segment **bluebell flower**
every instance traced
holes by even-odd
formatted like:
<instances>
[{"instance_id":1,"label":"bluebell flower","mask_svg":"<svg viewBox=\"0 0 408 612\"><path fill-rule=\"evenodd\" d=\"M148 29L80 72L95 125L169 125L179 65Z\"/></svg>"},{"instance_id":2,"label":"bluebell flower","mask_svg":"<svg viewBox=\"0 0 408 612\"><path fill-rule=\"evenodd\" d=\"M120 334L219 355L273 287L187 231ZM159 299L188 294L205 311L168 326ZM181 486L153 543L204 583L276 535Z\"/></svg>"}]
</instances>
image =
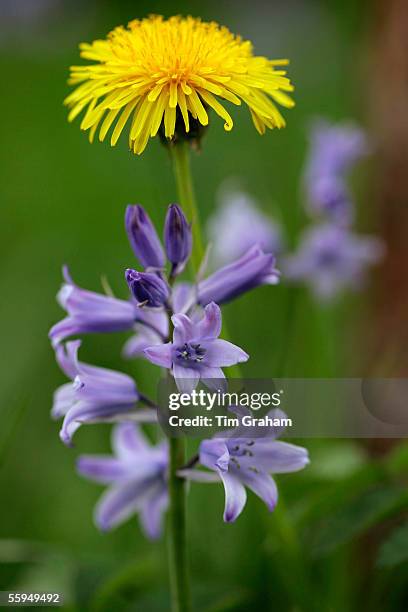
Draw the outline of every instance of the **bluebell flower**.
<instances>
[{"instance_id":1,"label":"bluebell flower","mask_svg":"<svg viewBox=\"0 0 408 612\"><path fill-rule=\"evenodd\" d=\"M101 294L78 287L73 281L66 266L64 267L63 274L65 281L57 297L59 304L67 311L68 316L53 326L50 331L49 336L53 343L55 345L69 337L86 333L109 332L118 332L132 329L135 321L143 316L135 303Z\"/></svg>"},{"instance_id":2,"label":"bluebell flower","mask_svg":"<svg viewBox=\"0 0 408 612\"><path fill-rule=\"evenodd\" d=\"M359 236L344 228L331 224L323 224L306 229L301 240L297 253L287 258L282 264L285 277L296 282L306 282L311 288L316 297L324 302L334 298L344 289L349 287L358 289L364 279L367 267L378 262L383 254L383 245L379 239L369 236Z\"/></svg>"},{"instance_id":3,"label":"bluebell flower","mask_svg":"<svg viewBox=\"0 0 408 612\"><path fill-rule=\"evenodd\" d=\"M173 275L181 272L190 256L192 247L192 238L191 227L186 218L181 208L176 203L169 206L165 221L164 236L165 245L167 257L173 267L172 271Z\"/></svg>"},{"instance_id":4,"label":"bluebell flower","mask_svg":"<svg viewBox=\"0 0 408 612\"><path fill-rule=\"evenodd\" d=\"M218 434L211 439L202 441L199 450L199 460L201 465L215 472L215 480L220 479L224 485L225 497L224 522L234 522L242 511L246 503L246 486L263 500L270 511L274 510L278 500L278 493L276 484L271 474L295 472L304 468L310 462L306 448L275 440L281 434L283 427L267 427L263 433L258 432L252 437L253 431L240 425L234 430ZM180 471L181 476L201 482L210 482L214 480L208 472L190 469ZM267 414L272 419L281 419L286 416L280 409L274 409ZM240 407L231 410L239 417L251 414L250 410Z\"/></svg>"},{"instance_id":5,"label":"bluebell flower","mask_svg":"<svg viewBox=\"0 0 408 612\"><path fill-rule=\"evenodd\" d=\"M338 223L346 225L350 223L353 217L353 206L347 183L348 173L356 162L370 151L365 133L362 129L350 122L334 124L321 120L314 123L311 128L309 157L306 165L304 181L307 197L309 211L313 214L323 215L328 219Z\"/></svg>"},{"instance_id":6,"label":"bluebell flower","mask_svg":"<svg viewBox=\"0 0 408 612\"><path fill-rule=\"evenodd\" d=\"M167 442L164 441L155 446L151 446L138 427L131 423L125 422L116 426L113 430L112 445L115 456L80 456L76 467L80 474L94 481L109 486L97 504L94 515L96 524L103 531L111 530L137 513L142 527L147 536L153 539L160 537L162 526L162 517L168 506L168 487L167 483L168 457Z\"/></svg>"},{"instance_id":7,"label":"bluebell flower","mask_svg":"<svg viewBox=\"0 0 408 612\"><path fill-rule=\"evenodd\" d=\"M220 308L214 303L210 303L205 307L204 314L200 320L194 321L185 314L179 314L173 315L172 320L174 327L173 341L160 345L152 346L145 349L144 353L148 360L157 365L170 369L174 377L179 391L189 393L195 389L200 379L211 388L218 388L225 376L221 368L247 361L249 357L244 351L232 343L218 338L221 331L221 315Z\"/></svg>"},{"instance_id":8,"label":"bluebell flower","mask_svg":"<svg viewBox=\"0 0 408 612\"><path fill-rule=\"evenodd\" d=\"M136 300L139 306L146 306L152 308L164 307L169 297L170 291L167 283L155 273L141 272L131 269L127 269L125 272L125 277L132 295Z\"/></svg>"},{"instance_id":9,"label":"bluebell flower","mask_svg":"<svg viewBox=\"0 0 408 612\"><path fill-rule=\"evenodd\" d=\"M237 190L224 191L220 198L220 202L216 212L210 219L208 225L208 233L211 244L211 259L216 267L230 263L244 255L252 247L257 244L267 253L278 254L282 249L283 242L281 229L278 224L260 210L255 200L245 192Z\"/></svg>"},{"instance_id":10,"label":"bluebell flower","mask_svg":"<svg viewBox=\"0 0 408 612\"><path fill-rule=\"evenodd\" d=\"M129 414L135 414L137 419L136 404L141 397L132 378L123 373L83 363L78 360L78 351L81 341L72 341L65 345L59 344L56 348L56 358L63 372L71 379L71 383L62 385L55 393L51 415L56 419L64 417L60 433L61 440L67 445L71 445L73 436L77 429L84 423L110 420L114 417ZM145 420L156 421L155 411L151 409L147 411L140 411L140 419ZM148 411L150 418L145 418Z\"/></svg>"},{"instance_id":11,"label":"bluebell flower","mask_svg":"<svg viewBox=\"0 0 408 612\"><path fill-rule=\"evenodd\" d=\"M212 301L221 304L225 303L254 288L266 284L277 284L279 281L279 273L275 266L275 257L271 253L265 254L259 246L255 244L246 254L236 261L221 268L202 281L198 283L198 302L204 306Z\"/></svg>"},{"instance_id":12,"label":"bluebell flower","mask_svg":"<svg viewBox=\"0 0 408 612\"><path fill-rule=\"evenodd\" d=\"M129 205L126 210L125 217L125 226L131 246L136 256L144 268L162 269L165 264L165 255L160 241L156 231L147 213L141 205Z\"/></svg>"}]
</instances>

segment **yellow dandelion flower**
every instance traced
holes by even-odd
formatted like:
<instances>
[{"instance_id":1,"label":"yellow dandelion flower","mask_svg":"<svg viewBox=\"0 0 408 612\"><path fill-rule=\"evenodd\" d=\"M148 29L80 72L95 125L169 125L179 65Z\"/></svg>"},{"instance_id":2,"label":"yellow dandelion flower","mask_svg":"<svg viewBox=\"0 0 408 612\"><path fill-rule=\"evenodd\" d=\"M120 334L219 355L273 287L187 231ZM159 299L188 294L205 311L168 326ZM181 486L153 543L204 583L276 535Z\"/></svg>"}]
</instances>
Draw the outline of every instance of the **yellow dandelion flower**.
<instances>
[{"instance_id":1,"label":"yellow dandelion flower","mask_svg":"<svg viewBox=\"0 0 408 612\"><path fill-rule=\"evenodd\" d=\"M285 127L285 122L274 102L289 108L295 105L287 93L294 89L282 68L289 60L272 60L254 55L251 42L243 40L215 22L207 23L195 18L175 16L168 19L154 15L144 19L131 21L127 27L117 27L104 39L80 45L82 58L96 62L89 65L71 67L70 85L79 85L66 99L65 104L70 108L69 121L85 110L80 129L88 130L91 143L99 128L99 140L103 141L112 127L111 146L115 145L126 125L130 122L129 145L135 154L141 154L149 141L161 129L167 139L173 139L176 129L176 118L188 135L193 121L205 127L209 121L208 112L210 108L225 121L224 128L229 132L233 126L233 120L220 99L238 106L243 102L248 106L255 126L260 134L264 134L266 128Z\"/></svg>"}]
</instances>

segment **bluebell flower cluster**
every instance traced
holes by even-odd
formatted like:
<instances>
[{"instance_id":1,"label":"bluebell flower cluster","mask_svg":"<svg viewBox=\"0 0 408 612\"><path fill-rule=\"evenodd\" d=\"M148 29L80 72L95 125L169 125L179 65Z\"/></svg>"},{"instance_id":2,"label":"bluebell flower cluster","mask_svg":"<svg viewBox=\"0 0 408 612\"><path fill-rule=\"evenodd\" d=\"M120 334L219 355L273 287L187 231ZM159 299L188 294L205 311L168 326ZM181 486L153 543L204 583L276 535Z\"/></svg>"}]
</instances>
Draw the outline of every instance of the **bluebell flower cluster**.
<instances>
[{"instance_id":1,"label":"bluebell flower cluster","mask_svg":"<svg viewBox=\"0 0 408 612\"><path fill-rule=\"evenodd\" d=\"M312 126L310 137L310 151L306 163L304 177L304 189L306 196L306 212L312 217L314 224L306 228L301 236L297 252L287 257L282 264L283 273L289 281L308 284L316 298L321 302L328 302L334 299L346 288L360 288L365 278L367 268L380 260L383 254L383 246L380 240L372 236L362 236L355 233L352 226L356 210L348 183L349 174L355 163L370 150L364 131L351 123L331 124L321 120Z\"/></svg>"},{"instance_id":2,"label":"bluebell flower cluster","mask_svg":"<svg viewBox=\"0 0 408 612\"><path fill-rule=\"evenodd\" d=\"M359 289L365 281L367 269L382 258L384 251L383 243L374 236L361 236L353 231L355 205L349 183L350 174L355 164L370 153L370 146L364 131L352 122L333 124L319 119L310 128L310 149L305 165L302 187L302 197L306 214L310 217L312 224L305 228L299 239L297 251L291 255L285 247L285 241L278 223L262 212L253 198L246 193L235 189L224 189L219 208L209 222L208 231L209 238L213 241L211 262L230 265L230 270L241 269L241 277L236 289L249 288L259 282L277 282L278 278L276 271L271 275L265 274L262 263L271 251L279 257L283 280L292 283L308 285L316 299L321 303L333 301L344 289ZM225 302L222 284L216 271L209 279L199 284L199 298L205 303L208 289L219 303ZM229 286L228 291L229 296L233 295L233 287Z\"/></svg>"},{"instance_id":3,"label":"bluebell flower cluster","mask_svg":"<svg viewBox=\"0 0 408 612\"><path fill-rule=\"evenodd\" d=\"M89 291L76 285L65 267L63 284L57 299L68 315L52 327L49 334L59 366L70 381L55 391L52 418L63 419L60 436L65 445L71 446L74 433L83 424L113 422L113 457L81 456L77 468L82 475L108 486L96 509L95 522L103 531L113 528L134 514L138 514L145 533L153 538L160 534L163 513L168 506L168 450L166 440L152 447L143 436L141 423L157 423L157 410L153 402L143 394L128 374L84 363L77 358L81 340L73 338L89 333L134 332L124 347L125 357L142 357L168 371L181 393L191 393L200 382L214 390L226 389L226 379L222 368L247 361L249 356L243 349L220 337L222 325L221 305L260 285L277 283L279 278L274 255L256 244L239 257L206 277L202 269L195 282L180 282L179 277L189 259L192 246L191 228L180 206L173 204L168 207L164 228L164 247L146 211L139 205L127 206L124 225L132 249L141 269L129 268L124 272L129 294L126 300ZM295 471L307 464L307 451L277 442L271 437L240 454L234 448L242 442L231 440L225 444L225 451L212 462L209 457L221 448L219 439L202 442L198 459L202 466L215 470L224 484L226 495L225 522L237 519L245 501L245 485L251 488L273 509L277 495L270 473L275 471ZM208 479L208 473L197 469L188 471L179 477ZM240 455L243 471L236 473Z\"/></svg>"}]
</instances>

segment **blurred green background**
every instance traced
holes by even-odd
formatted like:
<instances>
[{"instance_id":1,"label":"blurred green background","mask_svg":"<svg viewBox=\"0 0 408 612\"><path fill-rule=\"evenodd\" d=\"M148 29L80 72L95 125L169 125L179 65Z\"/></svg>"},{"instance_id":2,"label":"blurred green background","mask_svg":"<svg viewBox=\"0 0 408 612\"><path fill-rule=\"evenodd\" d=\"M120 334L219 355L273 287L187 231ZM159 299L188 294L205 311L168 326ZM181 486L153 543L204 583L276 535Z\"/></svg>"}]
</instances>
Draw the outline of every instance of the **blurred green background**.
<instances>
[{"instance_id":1,"label":"blurred green background","mask_svg":"<svg viewBox=\"0 0 408 612\"><path fill-rule=\"evenodd\" d=\"M335 120L351 117L366 123L370 92L364 68L372 43L369 31L375 18L374 3L341 1L233 2L219 0L167 2L3 0L0 30L2 92L0 96L2 144L0 151L0 300L1 342L0 397L0 589L32 589L64 592L67 610L116 610L156 612L169 609L165 542L151 543L142 538L136 518L112 533L101 535L92 524L92 509L102 489L77 477L74 466L78 453L109 452L109 426L82 427L73 450L65 449L58 438L58 425L49 418L53 390L65 380L57 368L47 337L48 328L63 315L54 298L61 281L61 264L68 263L75 280L82 286L99 291L101 275L106 275L116 295L127 296L122 270L134 262L123 228L124 207L129 203L142 203L160 227L167 204L177 199L168 154L156 138L141 158L129 155L124 138L115 149L104 143L91 146L76 124L68 125L62 101L67 93L67 66L78 61L77 43L102 37L114 26L149 13L188 13L217 21L253 40L257 54L291 58L290 74L296 86L296 109L286 112L288 128L259 137L245 109L234 109L235 129L226 135L220 121L213 121L200 154L194 155L193 167L203 220L214 211L216 191L225 178L239 177L243 187L260 200L264 210L282 222L292 243L302 222L299 180L307 145L306 132L309 120L319 114ZM352 441L308 440L312 463L304 472L277 478L282 500L273 516L250 494L246 510L234 526L222 523L223 487L192 485L189 501L189 541L196 609L209 611L288 610L407 610L407 561L408 541L406 485L408 450L403 442L389 445ZM372 307L378 296L372 284L363 295L346 297L334 308L322 310L303 291L297 304L286 366L287 376L360 376L366 373L370 343L378 322ZM252 356L242 370L247 377L273 377L284 350L288 288L261 288L224 309L231 338ZM145 390L155 388L154 368L139 361L123 363L119 354L126 335L86 337L82 350L82 360L130 372ZM376 232L382 217L371 201L377 175L374 159L361 165L353 181L359 204L359 229Z\"/></svg>"}]
</instances>

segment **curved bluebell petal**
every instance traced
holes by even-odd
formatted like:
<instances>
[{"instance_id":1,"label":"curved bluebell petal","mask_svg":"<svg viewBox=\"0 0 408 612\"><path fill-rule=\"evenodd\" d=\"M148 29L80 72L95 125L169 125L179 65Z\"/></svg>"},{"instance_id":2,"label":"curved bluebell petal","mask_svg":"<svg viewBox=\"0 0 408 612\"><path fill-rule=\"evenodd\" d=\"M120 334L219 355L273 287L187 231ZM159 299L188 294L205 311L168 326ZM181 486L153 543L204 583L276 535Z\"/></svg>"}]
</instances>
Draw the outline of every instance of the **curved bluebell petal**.
<instances>
[{"instance_id":1,"label":"curved bluebell petal","mask_svg":"<svg viewBox=\"0 0 408 612\"><path fill-rule=\"evenodd\" d=\"M172 362L172 343L166 343L164 344L151 346L145 349L144 349L143 353L147 359L156 365L167 368L171 368Z\"/></svg>"},{"instance_id":2,"label":"curved bluebell petal","mask_svg":"<svg viewBox=\"0 0 408 612\"><path fill-rule=\"evenodd\" d=\"M221 339L215 339L205 344L206 352L206 362L212 366L217 367L224 367L233 365L238 363L245 362L249 359L249 355L239 347L228 341Z\"/></svg>"},{"instance_id":3,"label":"curved bluebell petal","mask_svg":"<svg viewBox=\"0 0 408 612\"><path fill-rule=\"evenodd\" d=\"M85 455L79 457L77 461L77 471L82 475L96 482L104 484L110 484L129 475L128 471L122 462L110 456L95 456Z\"/></svg>"},{"instance_id":4,"label":"curved bluebell petal","mask_svg":"<svg viewBox=\"0 0 408 612\"><path fill-rule=\"evenodd\" d=\"M66 413L60 432L60 438L67 446L71 446L73 435L82 424L89 422L93 423L108 420L117 414L124 414L126 411L124 405L114 406L110 405L106 406L100 405L96 405L86 402L78 402ZM127 409L130 411L134 411L134 407L132 406Z\"/></svg>"},{"instance_id":5,"label":"curved bluebell petal","mask_svg":"<svg viewBox=\"0 0 408 612\"><path fill-rule=\"evenodd\" d=\"M223 518L225 522L232 522L236 520L242 511L245 505L247 497L245 487L235 475L229 472L224 472L220 470L219 473L225 489L225 505Z\"/></svg>"},{"instance_id":6,"label":"curved bluebell petal","mask_svg":"<svg viewBox=\"0 0 408 612\"><path fill-rule=\"evenodd\" d=\"M157 539L161 536L162 530L163 515L168 506L169 500L167 489L164 485L159 484L146 501L144 502L140 512L140 520L144 533L151 539Z\"/></svg>"},{"instance_id":7,"label":"curved bluebell petal","mask_svg":"<svg viewBox=\"0 0 408 612\"><path fill-rule=\"evenodd\" d=\"M54 393L53 398L53 405L51 411L51 417L54 419L58 419L64 416L68 411L77 401L77 397L72 383L66 383L58 388Z\"/></svg>"},{"instance_id":8,"label":"curved bluebell petal","mask_svg":"<svg viewBox=\"0 0 408 612\"><path fill-rule=\"evenodd\" d=\"M181 345L188 342L194 338L194 326L191 320L187 315L183 314L177 314L172 316L172 322L174 326L174 330L173 341L175 345Z\"/></svg>"},{"instance_id":9,"label":"curved bluebell petal","mask_svg":"<svg viewBox=\"0 0 408 612\"><path fill-rule=\"evenodd\" d=\"M228 384L224 373L220 367L212 367L201 365L200 368L200 377L203 383L210 389L214 391L226 392L228 388Z\"/></svg>"},{"instance_id":10,"label":"curved bluebell petal","mask_svg":"<svg viewBox=\"0 0 408 612\"><path fill-rule=\"evenodd\" d=\"M101 497L95 509L95 521L98 527L103 531L107 531L126 521L129 517L140 509L144 499L149 492L152 486L151 478L135 482L130 481L113 485Z\"/></svg>"},{"instance_id":11,"label":"curved bluebell petal","mask_svg":"<svg viewBox=\"0 0 408 612\"><path fill-rule=\"evenodd\" d=\"M273 440L266 438L256 439L253 449L256 465L259 469L273 473L285 473L294 472L303 469L309 462L309 457L308 452L305 448L289 443Z\"/></svg>"},{"instance_id":12,"label":"curved bluebell petal","mask_svg":"<svg viewBox=\"0 0 408 612\"><path fill-rule=\"evenodd\" d=\"M194 304L195 300L195 293L194 288L191 283L183 282L179 282L174 285L172 293L172 302L173 312L177 314L184 313Z\"/></svg>"},{"instance_id":13,"label":"curved bluebell petal","mask_svg":"<svg viewBox=\"0 0 408 612\"><path fill-rule=\"evenodd\" d=\"M202 441L199 448L199 458L201 465L213 470L219 469L227 472L229 463L230 455L226 443L222 440L214 438L212 439L207 439Z\"/></svg>"},{"instance_id":14,"label":"curved bluebell petal","mask_svg":"<svg viewBox=\"0 0 408 612\"><path fill-rule=\"evenodd\" d=\"M217 339L221 332L222 321L220 308L215 302L211 302L204 308L204 315L200 321L195 325L195 335L201 339Z\"/></svg>"},{"instance_id":15,"label":"curved bluebell petal","mask_svg":"<svg viewBox=\"0 0 408 612\"><path fill-rule=\"evenodd\" d=\"M264 472L248 472L247 469L244 473L240 474L240 480L248 487L259 497L264 501L270 511L273 511L277 503L278 497L278 493L275 481L273 479L270 475Z\"/></svg>"},{"instance_id":16,"label":"curved bluebell petal","mask_svg":"<svg viewBox=\"0 0 408 612\"><path fill-rule=\"evenodd\" d=\"M133 459L140 453L148 451L150 446L141 429L133 423L125 422L117 425L112 431L112 447L116 455L122 460Z\"/></svg>"},{"instance_id":17,"label":"curved bluebell petal","mask_svg":"<svg viewBox=\"0 0 408 612\"><path fill-rule=\"evenodd\" d=\"M194 368L182 366L177 363L173 363L173 367L172 371L178 390L182 393L191 393L197 386L200 378L200 374L198 370Z\"/></svg>"}]
</instances>

